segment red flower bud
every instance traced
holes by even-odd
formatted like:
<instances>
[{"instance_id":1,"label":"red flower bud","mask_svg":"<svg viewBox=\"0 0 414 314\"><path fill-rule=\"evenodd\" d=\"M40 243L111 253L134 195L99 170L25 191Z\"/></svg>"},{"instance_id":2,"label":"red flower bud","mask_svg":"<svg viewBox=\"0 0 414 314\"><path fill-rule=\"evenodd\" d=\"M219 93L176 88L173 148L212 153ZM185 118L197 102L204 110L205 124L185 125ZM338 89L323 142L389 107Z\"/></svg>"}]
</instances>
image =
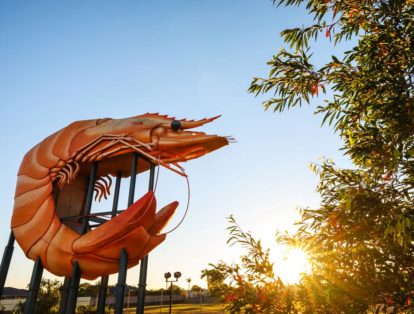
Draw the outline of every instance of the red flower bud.
<instances>
[{"instance_id":1,"label":"red flower bud","mask_svg":"<svg viewBox=\"0 0 414 314\"><path fill-rule=\"evenodd\" d=\"M314 86L313 84L312 91L312 95L316 94L317 97L318 95L318 93L319 87L317 82Z\"/></svg>"},{"instance_id":2,"label":"red flower bud","mask_svg":"<svg viewBox=\"0 0 414 314\"><path fill-rule=\"evenodd\" d=\"M235 300L235 297L233 293L231 292L229 292L226 296L224 300L224 302L231 302Z\"/></svg>"}]
</instances>

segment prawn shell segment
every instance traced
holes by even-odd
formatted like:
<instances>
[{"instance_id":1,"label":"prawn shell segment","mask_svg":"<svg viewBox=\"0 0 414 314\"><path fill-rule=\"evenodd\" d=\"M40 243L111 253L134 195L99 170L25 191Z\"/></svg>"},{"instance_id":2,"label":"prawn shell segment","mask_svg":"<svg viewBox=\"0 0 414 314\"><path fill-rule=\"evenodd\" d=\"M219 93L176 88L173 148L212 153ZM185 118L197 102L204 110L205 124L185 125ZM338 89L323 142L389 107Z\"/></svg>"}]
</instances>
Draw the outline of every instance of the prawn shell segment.
<instances>
[{"instance_id":1,"label":"prawn shell segment","mask_svg":"<svg viewBox=\"0 0 414 314\"><path fill-rule=\"evenodd\" d=\"M40 206L31 219L27 223L17 226L13 229L14 235L22 249L27 254L34 244L50 229L52 222L55 217L54 210L53 199L49 196ZM33 233L32 230L36 230L36 233ZM20 217L16 215L15 217ZM25 236L30 235L32 236Z\"/></svg>"},{"instance_id":2,"label":"prawn shell segment","mask_svg":"<svg viewBox=\"0 0 414 314\"><path fill-rule=\"evenodd\" d=\"M30 222L45 202L50 198L53 188L50 182L45 185L35 189L33 189L25 193L21 194L15 198L14 209L11 224L11 226L13 229L22 225ZM54 214L54 205L52 199L52 204L48 203L51 210Z\"/></svg>"}]
</instances>

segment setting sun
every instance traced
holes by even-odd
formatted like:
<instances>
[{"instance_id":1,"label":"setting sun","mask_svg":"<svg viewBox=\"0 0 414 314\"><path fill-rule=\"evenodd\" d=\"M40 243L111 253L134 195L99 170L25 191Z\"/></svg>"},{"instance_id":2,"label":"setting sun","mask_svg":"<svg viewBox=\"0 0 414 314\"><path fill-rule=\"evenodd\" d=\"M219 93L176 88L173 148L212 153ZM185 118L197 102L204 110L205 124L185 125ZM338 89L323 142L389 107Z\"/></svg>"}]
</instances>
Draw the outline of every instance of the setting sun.
<instances>
[{"instance_id":1,"label":"setting sun","mask_svg":"<svg viewBox=\"0 0 414 314\"><path fill-rule=\"evenodd\" d=\"M275 264L275 269L278 275L284 283L292 284L293 283L297 283L300 279L301 274L309 272L311 267L307 256L305 252L298 248L293 248L281 252Z\"/></svg>"}]
</instances>

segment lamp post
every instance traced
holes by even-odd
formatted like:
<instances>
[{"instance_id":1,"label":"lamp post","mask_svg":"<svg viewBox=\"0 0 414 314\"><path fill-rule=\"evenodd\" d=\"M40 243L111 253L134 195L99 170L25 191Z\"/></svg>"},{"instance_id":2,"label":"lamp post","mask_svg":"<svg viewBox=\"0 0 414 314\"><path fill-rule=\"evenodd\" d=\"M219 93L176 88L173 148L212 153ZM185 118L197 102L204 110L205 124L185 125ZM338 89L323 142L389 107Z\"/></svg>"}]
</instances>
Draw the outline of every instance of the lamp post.
<instances>
[{"instance_id":1,"label":"lamp post","mask_svg":"<svg viewBox=\"0 0 414 314\"><path fill-rule=\"evenodd\" d=\"M188 283L188 289L187 298L191 297L190 296L190 291L191 287L190 289L191 282L191 278L187 278L186 280Z\"/></svg>"},{"instance_id":2,"label":"lamp post","mask_svg":"<svg viewBox=\"0 0 414 314\"><path fill-rule=\"evenodd\" d=\"M165 280L166 278L166 283L170 283L170 296L169 313L171 314L172 312L172 292L173 282L178 282L178 280L181 276L181 272L175 272L174 275L175 280L168 280L171 278L171 274L172 273L168 272L164 274Z\"/></svg>"}]
</instances>

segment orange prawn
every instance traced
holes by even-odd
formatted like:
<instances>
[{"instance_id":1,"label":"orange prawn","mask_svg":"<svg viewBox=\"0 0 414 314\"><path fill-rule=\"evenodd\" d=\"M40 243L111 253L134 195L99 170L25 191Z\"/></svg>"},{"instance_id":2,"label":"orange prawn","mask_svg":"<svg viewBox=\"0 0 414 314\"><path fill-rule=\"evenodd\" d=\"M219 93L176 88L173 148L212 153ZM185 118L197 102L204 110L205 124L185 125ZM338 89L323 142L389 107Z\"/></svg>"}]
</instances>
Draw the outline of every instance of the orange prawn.
<instances>
[{"instance_id":1,"label":"orange prawn","mask_svg":"<svg viewBox=\"0 0 414 314\"><path fill-rule=\"evenodd\" d=\"M61 218L72 215L82 215L85 201L85 192L92 163L99 161L98 178L95 184L96 195L99 199L109 194L111 177L120 172L123 178L132 175L129 167L132 156L131 152L139 152L148 161L139 163L136 172L146 171L151 163L163 165L174 171L181 172L172 166L178 162L182 162L202 156L229 143L229 138L215 135L208 135L202 132L186 131L212 121L218 117L199 120L178 120L157 114L145 114L123 119L101 119L77 121L51 135L35 146L25 155L19 169L11 225L15 239L29 258L35 260L39 257L44 267L52 273L59 276L71 276L73 262L78 262L83 278L92 279L117 272L119 263L119 251L124 248L128 255L128 268L136 265L140 260L165 239L166 235L160 232L174 213L179 203L173 202L156 213L155 195L150 191L116 217L83 235L79 233L79 224L71 222L61 222ZM54 195L58 190L59 196L55 202Z\"/></svg>"}]
</instances>

